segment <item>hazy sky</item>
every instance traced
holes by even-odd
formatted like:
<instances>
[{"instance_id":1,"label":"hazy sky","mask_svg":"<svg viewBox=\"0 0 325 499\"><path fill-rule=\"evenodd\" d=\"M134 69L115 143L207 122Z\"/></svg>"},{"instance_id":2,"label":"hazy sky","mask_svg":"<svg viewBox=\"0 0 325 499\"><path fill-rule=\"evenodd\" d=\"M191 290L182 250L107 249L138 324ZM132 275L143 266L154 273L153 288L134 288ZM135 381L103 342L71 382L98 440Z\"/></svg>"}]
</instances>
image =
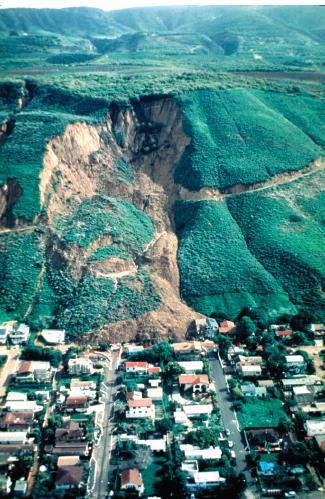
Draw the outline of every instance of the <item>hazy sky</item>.
<instances>
[{"instance_id":1,"label":"hazy sky","mask_svg":"<svg viewBox=\"0 0 325 499\"><path fill-rule=\"evenodd\" d=\"M217 1L201 0L158 0L154 1L150 0L0 0L0 6L4 8L14 7L51 8L58 8L84 6L95 7L107 10L111 10L142 6L177 5L238 5L242 4L249 5L261 4L262 2L257 0L248 0L240 2L240 0L221 0ZM273 4L297 5L301 5L305 4L309 5L314 4L322 4L322 0L317 1L299 0L270 0L263 3L268 5Z\"/></svg>"}]
</instances>

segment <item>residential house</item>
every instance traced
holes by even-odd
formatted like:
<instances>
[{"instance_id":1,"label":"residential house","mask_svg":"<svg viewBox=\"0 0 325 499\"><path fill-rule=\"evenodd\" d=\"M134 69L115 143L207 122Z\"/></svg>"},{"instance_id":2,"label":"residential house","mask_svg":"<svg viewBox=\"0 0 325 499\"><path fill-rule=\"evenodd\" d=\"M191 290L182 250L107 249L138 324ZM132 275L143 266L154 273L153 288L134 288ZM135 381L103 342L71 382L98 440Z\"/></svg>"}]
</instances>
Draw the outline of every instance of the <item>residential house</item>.
<instances>
[{"instance_id":1,"label":"residential house","mask_svg":"<svg viewBox=\"0 0 325 499\"><path fill-rule=\"evenodd\" d=\"M197 372L201 372L203 369L204 365L202 361L179 361L178 363L180 367L182 367L187 374L194 374Z\"/></svg>"},{"instance_id":2,"label":"residential house","mask_svg":"<svg viewBox=\"0 0 325 499\"><path fill-rule=\"evenodd\" d=\"M130 344L126 344L124 347L124 350L129 354L134 354L139 353L144 351L144 347L141 345Z\"/></svg>"},{"instance_id":3,"label":"residential house","mask_svg":"<svg viewBox=\"0 0 325 499\"><path fill-rule=\"evenodd\" d=\"M282 439L279 433L276 429L270 428L263 428L265 429L260 429L247 431L247 437L251 446L256 447L262 450L280 449L282 444Z\"/></svg>"},{"instance_id":4,"label":"residential house","mask_svg":"<svg viewBox=\"0 0 325 499\"><path fill-rule=\"evenodd\" d=\"M0 495L2 496L10 493L11 489L12 482L10 477L5 474L0 474Z\"/></svg>"},{"instance_id":5,"label":"residential house","mask_svg":"<svg viewBox=\"0 0 325 499\"><path fill-rule=\"evenodd\" d=\"M162 387L159 387L155 388L148 388L147 391L147 397L152 399L153 400L162 400L163 398L163 391Z\"/></svg>"},{"instance_id":6,"label":"residential house","mask_svg":"<svg viewBox=\"0 0 325 499\"><path fill-rule=\"evenodd\" d=\"M92 380L85 381L74 378L73 378L70 383L70 395L80 395L84 394L85 395L90 399L95 399L97 395L97 389L96 382Z\"/></svg>"},{"instance_id":7,"label":"residential house","mask_svg":"<svg viewBox=\"0 0 325 499\"><path fill-rule=\"evenodd\" d=\"M179 377L179 384L182 389L187 390L191 390L195 393L206 393L209 389L209 377L205 374L198 374L194 375L186 374L181 374Z\"/></svg>"},{"instance_id":8,"label":"residential house","mask_svg":"<svg viewBox=\"0 0 325 499\"><path fill-rule=\"evenodd\" d=\"M263 387L257 386L256 387L253 383L249 383L247 384L242 384L240 387L242 394L246 397L264 397L268 394L267 393L266 387L262 386Z\"/></svg>"},{"instance_id":9,"label":"residential house","mask_svg":"<svg viewBox=\"0 0 325 499\"><path fill-rule=\"evenodd\" d=\"M199 471L198 463L197 460L184 460L181 466L181 470L185 473L186 477L194 477L194 474Z\"/></svg>"},{"instance_id":10,"label":"residential house","mask_svg":"<svg viewBox=\"0 0 325 499\"><path fill-rule=\"evenodd\" d=\"M325 324L311 324L311 330L314 334L314 336L320 338L324 338L325 334Z\"/></svg>"},{"instance_id":11,"label":"residential house","mask_svg":"<svg viewBox=\"0 0 325 499\"><path fill-rule=\"evenodd\" d=\"M59 456L57 460L57 466L58 468L66 466L70 466L77 465L80 463L80 457L78 456Z\"/></svg>"},{"instance_id":12,"label":"residential house","mask_svg":"<svg viewBox=\"0 0 325 499\"><path fill-rule=\"evenodd\" d=\"M157 375L161 373L161 368L158 366L149 366L147 371L149 375L156 374L154 375L158 374Z\"/></svg>"},{"instance_id":13,"label":"residential house","mask_svg":"<svg viewBox=\"0 0 325 499\"><path fill-rule=\"evenodd\" d=\"M73 358L68 361L68 370L70 375L74 375L78 376L83 375L87 375L92 374L94 369L92 361L90 359L83 357L76 357L78 358Z\"/></svg>"},{"instance_id":14,"label":"residential house","mask_svg":"<svg viewBox=\"0 0 325 499\"><path fill-rule=\"evenodd\" d=\"M126 393L126 399L127 401L132 400L139 400L143 398L142 392L140 391L131 391Z\"/></svg>"},{"instance_id":15,"label":"residential house","mask_svg":"<svg viewBox=\"0 0 325 499\"><path fill-rule=\"evenodd\" d=\"M155 407L152 402L152 399L148 398L144 398L139 400L128 400L128 410L126 413L126 419L135 418L148 418L155 419Z\"/></svg>"},{"instance_id":16,"label":"residential house","mask_svg":"<svg viewBox=\"0 0 325 499\"><path fill-rule=\"evenodd\" d=\"M152 452L166 452L166 440L163 438L159 439L136 440L137 445L142 445L148 447L149 447Z\"/></svg>"},{"instance_id":17,"label":"residential house","mask_svg":"<svg viewBox=\"0 0 325 499\"><path fill-rule=\"evenodd\" d=\"M183 405L183 410L187 417L189 418L197 416L209 415L211 414L213 409L213 405L211 404L193 404L188 405Z\"/></svg>"},{"instance_id":18,"label":"residential house","mask_svg":"<svg viewBox=\"0 0 325 499\"><path fill-rule=\"evenodd\" d=\"M305 361L303 356L301 355L289 355L285 357L286 363L289 370L289 371L298 373L305 368Z\"/></svg>"},{"instance_id":19,"label":"residential house","mask_svg":"<svg viewBox=\"0 0 325 499\"><path fill-rule=\"evenodd\" d=\"M278 338L287 339L291 339L293 334L293 331L290 329L279 329L277 330L276 330L275 334Z\"/></svg>"},{"instance_id":20,"label":"residential house","mask_svg":"<svg viewBox=\"0 0 325 499\"><path fill-rule=\"evenodd\" d=\"M219 328L218 324L216 320L212 318L207 317L205 318L197 319L192 322L189 327L187 333L188 338L213 338L218 332Z\"/></svg>"},{"instance_id":21,"label":"residential house","mask_svg":"<svg viewBox=\"0 0 325 499\"><path fill-rule=\"evenodd\" d=\"M267 388L268 389L273 388L274 386L274 381L270 379L265 379L261 380L257 380L257 382L258 386Z\"/></svg>"},{"instance_id":22,"label":"residential house","mask_svg":"<svg viewBox=\"0 0 325 499\"><path fill-rule=\"evenodd\" d=\"M282 379L281 382L285 391L292 390L294 386L318 386L321 388L323 383L317 375L304 375L300 376L296 376L289 378Z\"/></svg>"},{"instance_id":23,"label":"residential house","mask_svg":"<svg viewBox=\"0 0 325 499\"><path fill-rule=\"evenodd\" d=\"M173 414L174 419L176 424L187 426L191 426L192 424L190 420L184 411L180 408L176 408L176 410Z\"/></svg>"},{"instance_id":24,"label":"residential house","mask_svg":"<svg viewBox=\"0 0 325 499\"><path fill-rule=\"evenodd\" d=\"M43 383L47 383L51 381L53 373L54 372L49 362L45 361L22 361L16 373L16 381L20 383L28 383L32 382Z\"/></svg>"},{"instance_id":25,"label":"residential house","mask_svg":"<svg viewBox=\"0 0 325 499\"><path fill-rule=\"evenodd\" d=\"M190 444L180 444L180 448L184 453L186 459L205 460L220 460L222 455L222 451L221 451L220 447L212 447L204 449L199 448L198 446L194 446Z\"/></svg>"},{"instance_id":26,"label":"residential house","mask_svg":"<svg viewBox=\"0 0 325 499\"><path fill-rule=\"evenodd\" d=\"M70 419L64 424L63 428L57 428L55 431L55 441L57 445L63 442L78 442L86 440L86 434L84 428L81 427L78 421L75 421Z\"/></svg>"},{"instance_id":27,"label":"residential house","mask_svg":"<svg viewBox=\"0 0 325 499\"><path fill-rule=\"evenodd\" d=\"M300 409L303 413L307 414L313 417L323 417L325 414L325 402L313 402L312 404L308 405L301 406Z\"/></svg>"},{"instance_id":28,"label":"residential house","mask_svg":"<svg viewBox=\"0 0 325 499\"><path fill-rule=\"evenodd\" d=\"M140 495L143 494L144 490L144 486L141 474L138 468L130 468L124 470L121 475L121 490L131 490L135 489Z\"/></svg>"},{"instance_id":29,"label":"residential house","mask_svg":"<svg viewBox=\"0 0 325 499\"><path fill-rule=\"evenodd\" d=\"M20 478L15 482L14 491L14 497L17 498L21 497L25 497L27 493L28 485L27 480L23 479L25 478Z\"/></svg>"},{"instance_id":30,"label":"residential house","mask_svg":"<svg viewBox=\"0 0 325 499\"><path fill-rule=\"evenodd\" d=\"M83 470L82 466L63 466L65 467L60 467L57 471L55 478L55 489L58 491L69 491L81 488L83 484L82 479L83 474Z\"/></svg>"},{"instance_id":31,"label":"residential house","mask_svg":"<svg viewBox=\"0 0 325 499\"><path fill-rule=\"evenodd\" d=\"M239 363L237 365L237 372L244 378L254 377L258 377L262 375L262 370L261 365L243 365Z\"/></svg>"},{"instance_id":32,"label":"residential house","mask_svg":"<svg viewBox=\"0 0 325 499\"><path fill-rule=\"evenodd\" d=\"M11 412L16 413L36 413L42 411L43 407L44 406L38 405L36 401L32 401L26 400L28 401L12 401L6 402L4 407Z\"/></svg>"},{"instance_id":33,"label":"residential house","mask_svg":"<svg viewBox=\"0 0 325 499\"><path fill-rule=\"evenodd\" d=\"M149 367L147 362L133 361L135 362L125 362L125 366L126 372L131 373L129 372L140 373L147 373L148 367Z\"/></svg>"},{"instance_id":34,"label":"residential house","mask_svg":"<svg viewBox=\"0 0 325 499\"><path fill-rule=\"evenodd\" d=\"M20 445L24 444L28 442L27 433L27 431L0 431L0 445L4 445L8 444L13 445Z\"/></svg>"},{"instance_id":35,"label":"residential house","mask_svg":"<svg viewBox=\"0 0 325 499\"><path fill-rule=\"evenodd\" d=\"M86 440L82 441L78 441L68 442L61 441L56 443L54 447L53 446L49 446L45 448L46 452L51 453L58 456L72 457L81 456L88 457L90 452L89 442Z\"/></svg>"},{"instance_id":36,"label":"residential house","mask_svg":"<svg viewBox=\"0 0 325 499\"><path fill-rule=\"evenodd\" d=\"M12 391L13 392L8 392L6 399L7 402L18 401L27 401L28 398L27 393L20 392L16 392Z\"/></svg>"},{"instance_id":37,"label":"residential house","mask_svg":"<svg viewBox=\"0 0 325 499\"><path fill-rule=\"evenodd\" d=\"M3 327L0 327L0 343L1 345L5 345L7 341L9 334L9 330L5 327L1 326Z\"/></svg>"},{"instance_id":38,"label":"residential house","mask_svg":"<svg viewBox=\"0 0 325 499\"><path fill-rule=\"evenodd\" d=\"M149 379L148 382L150 386L150 387L155 388L156 388L160 385L161 381L161 379L159 378L155 379Z\"/></svg>"},{"instance_id":39,"label":"residential house","mask_svg":"<svg viewBox=\"0 0 325 499\"><path fill-rule=\"evenodd\" d=\"M314 393L308 389L306 385L302 385L304 386L294 386L293 389L293 396L295 401L299 404L306 403L304 404L313 402L314 398Z\"/></svg>"},{"instance_id":40,"label":"residential house","mask_svg":"<svg viewBox=\"0 0 325 499\"><path fill-rule=\"evenodd\" d=\"M324 454L325 454L325 433L323 434L318 434L314 436L316 443L320 451Z\"/></svg>"},{"instance_id":41,"label":"residential house","mask_svg":"<svg viewBox=\"0 0 325 499\"><path fill-rule=\"evenodd\" d=\"M30 327L25 324L21 323L15 328L10 332L10 339L11 341L14 345L23 344L27 343L30 335Z\"/></svg>"},{"instance_id":42,"label":"residential house","mask_svg":"<svg viewBox=\"0 0 325 499\"><path fill-rule=\"evenodd\" d=\"M222 334L235 334L236 330L236 326L234 322L227 320L223 320L219 325L219 332Z\"/></svg>"},{"instance_id":43,"label":"residential house","mask_svg":"<svg viewBox=\"0 0 325 499\"><path fill-rule=\"evenodd\" d=\"M45 341L45 342L52 345L63 344L65 343L65 330L49 329L45 329L41 331L41 336Z\"/></svg>"},{"instance_id":44,"label":"residential house","mask_svg":"<svg viewBox=\"0 0 325 499\"><path fill-rule=\"evenodd\" d=\"M186 342L179 342L171 344L171 346L175 352L176 356L185 355L191 355L197 353L201 354L202 350L201 342L197 341L188 341Z\"/></svg>"},{"instance_id":45,"label":"residential house","mask_svg":"<svg viewBox=\"0 0 325 499\"><path fill-rule=\"evenodd\" d=\"M5 412L0 419L0 428L7 431L16 432L24 431L29 432L33 424L33 412L20 413L14 412Z\"/></svg>"},{"instance_id":46,"label":"residential house","mask_svg":"<svg viewBox=\"0 0 325 499\"><path fill-rule=\"evenodd\" d=\"M84 412L88 409L89 405L88 397L85 395L70 395L66 398L64 406L67 412Z\"/></svg>"},{"instance_id":47,"label":"residential house","mask_svg":"<svg viewBox=\"0 0 325 499\"><path fill-rule=\"evenodd\" d=\"M238 362L242 365L261 365L263 362L263 360L261 356L252 356L238 355Z\"/></svg>"},{"instance_id":48,"label":"residential house","mask_svg":"<svg viewBox=\"0 0 325 499\"><path fill-rule=\"evenodd\" d=\"M226 482L226 478L220 477L220 473L217 471L204 471L202 472L195 472L193 478L194 483L188 481L187 485L188 491L193 491L203 489L213 488L221 485Z\"/></svg>"},{"instance_id":49,"label":"residential house","mask_svg":"<svg viewBox=\"0 0 325 499\"><path fill-rule=\"evenodd\" d=\"M308 436L312 437L313 436L325 434L325 421L323 420L307 420L304 425Z\"/></svg>"}]
</instances>

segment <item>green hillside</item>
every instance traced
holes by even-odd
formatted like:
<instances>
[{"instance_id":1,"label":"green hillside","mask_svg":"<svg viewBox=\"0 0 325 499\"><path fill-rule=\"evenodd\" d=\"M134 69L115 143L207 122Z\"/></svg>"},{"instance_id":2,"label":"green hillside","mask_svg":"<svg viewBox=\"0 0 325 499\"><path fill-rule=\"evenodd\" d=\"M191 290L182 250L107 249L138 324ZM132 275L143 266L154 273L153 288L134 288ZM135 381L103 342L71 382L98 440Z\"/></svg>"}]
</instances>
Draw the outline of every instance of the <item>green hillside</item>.
<instances>
[{"instance_id":1,"label":"green hillside","mask_svg":"<svg viewBox=\"0 0 325 499\"><path fill-rule=\"evenodd\" d=\"M125 337L139 332L167 334L169 318L180 336L185 334L186 321L194 318L185 303L198 312L235 318L244 306L263 308L273 320L285 313L309 312L316 321L325 321L322 288L324 265L322 257L323 226L322 163L324 140L324 35L325 9L318 7L225 7L221 6L135 9L109 12L85 8L59 9L0 9L0 318L20 318L34 327L64 327L72 337L127 322ZM83 136L84 125L70 127L65 151L54 141L51 167L44 171L44 156L50 139L61 135L69 124L90 124ZM99 150L87 149L88 132L97 134ZM40 178L44 182L41 207Z\"/></svg>"}]
</instances>

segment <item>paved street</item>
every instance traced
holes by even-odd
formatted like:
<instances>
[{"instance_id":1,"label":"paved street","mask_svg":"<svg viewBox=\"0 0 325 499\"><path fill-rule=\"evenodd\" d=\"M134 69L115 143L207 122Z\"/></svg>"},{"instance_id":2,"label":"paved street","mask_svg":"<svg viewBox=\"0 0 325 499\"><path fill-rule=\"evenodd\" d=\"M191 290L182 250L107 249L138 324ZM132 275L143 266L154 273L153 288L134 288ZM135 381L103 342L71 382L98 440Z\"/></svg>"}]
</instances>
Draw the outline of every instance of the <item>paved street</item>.
<instances>
[{"instance_id":1,"label":"paved street","mask_svg":"<svg viewBox=\"0 0 325 499\"><path fill-rule=\"evenodd\" d=\"M2 368L0 374L0 397L5 396L6 392L10 379L15 372L19 361L20 349L16 347L9 349L5 346L0 346L0 355L7 355L8 357L6 363Z\"/></svg>"},{"instance_id":2,"label":"paved street","mask_svg":"<svg viewBox=\"0 0 325 499\"><path fill-rule=\"evenodd\" d=\"M255 483L252 478L250 471L247 468L245 457L246 454L245 449L245 444L238 425L235 414L231 407L232 406L232 402L228 393L226 381L222 368L218 359L211 356L209 360L211 369L211 374L215 383L217 399L224 425L230 432L229 440L233 441L234 445L233 450L235 451L237 459L236 470L239 473L244 473L245 475L248 487L252 487L255 488ZM254 497L254 495L249 495L251 491L248 491L247 497Z\"/></svg>"},{"instance_id":3,"label":"paved street","mask_svg":"<svg viewBox=\"0 0 325 499\"><path fill-rule=\"evenodd\" d=\"M112 446L112 432L114 424L110 419L113 414L113 402L114 394L116 389L115 382L117 375L116 369L117 369L119 361L119 355L113 356L110 366L105 368L104 382L102 385L101 398L104 404L104 408L102 418L98 417L98 423L102 431L101 437L98 444L94 445L92 460L94 464L95 468L93 485L89 491L89 496L98 499L104 499L107 495L107 483Z\"/></svg>"}]
</instances>

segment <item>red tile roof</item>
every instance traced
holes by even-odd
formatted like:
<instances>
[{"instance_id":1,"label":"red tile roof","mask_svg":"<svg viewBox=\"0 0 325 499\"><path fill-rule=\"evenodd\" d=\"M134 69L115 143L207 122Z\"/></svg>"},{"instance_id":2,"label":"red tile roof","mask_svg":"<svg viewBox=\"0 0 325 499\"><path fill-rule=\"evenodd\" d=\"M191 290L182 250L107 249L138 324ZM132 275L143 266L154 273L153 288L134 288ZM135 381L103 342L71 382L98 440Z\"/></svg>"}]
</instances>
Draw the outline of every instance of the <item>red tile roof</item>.
<instances>
[{"instance_id":1,"label":"red tile roof","mask_svg":"<svg viewBox=\"0 0 325 499\"><path fill-rule=\"evenodd\" d=\"M234 332L236 328L235 323L231 321L225 320L219 324L219 332L224 334L232 332Z\"/></svg>"},{"instance_id":2,"label":"red tile roof","mask_svg":"<svg viewBox=\"0 0 325 499\"><path fill-rule=\"evenodd\" d=\"M56 485L70 485L79 486L82 480L83 470L84 469L80 466L67 466L63 467L60 467L56 473L55 482Z\"/></svg>"},{"instance_id":3,"label":"red tile roof","mask_svg":"<svg viewBox=\"0 0 325 499\"><path fill-rule=\"evenodd\" d=\"M84 395L81 395L77 396L68 396L66 400L66 405L72 406L77 405L83 405L87 403L87 397Z\"/></svg>"},{"instance_id":4,"label":"red tile roof","mask_svg":"<svg viewBox=\"0 0 325 499\"><path fill-rule=\"evenodd\" d=\"M179 384L182 385L190 384L193 385L202 383L205 384L209 384L209 380L207 375L205 374L191 375L185 374L183 374L179 376Z\"/></svg>"},{"instance_id":5,"label":"red tile roof","mask_svg":"<svg viewBox=\"0 0 325 499\"><path fill-rule=\"evenodd\" d=\"M138 400L142 398L143 397L138 396L138 394L136 392L132 391L131 392L127 392L126 397L127 402L129 400Z\"/></svg>"},{"instance_id":6,"label":"red tile roof","mask_svg":"<svg viewBox=\"0 0 325 499\"><path fill-rule=\"evenodd\" d=\"M133 484L140 487L143 484L142 479L140 472L137 468L130 468L132 469L127 469L122 472L121 477L121 483L122 487L126 485Z\"/></svg>"},{"instance_id":7,"label":"red tile roof","mask_svg":"<svg viewBox=\"0 0 325 499\"><path fill-rule=\"evenodd\" d=\"M144 407L151 407L152 405L152 399L150 398L142 398L144 399L134 400L129 400L128 403L129 408Z\"/></svg>"},{"instance_id":8,"label":"red tile roof","mask_svg":"<svg viewBox=\"0 0 325 499\"><path fill-rule=\"evenodd\" d=\"M286 330L278 330L276 333L277 336L291 336L293 333L293 331L288 329Z\"/></svg>"},{"instance_id":9,"label":"red tile roof","mask_svg":"<svg viewBox=\"0 0 325 499\"><path fill-rule=\"evenodd\" d=\"M161 368L158 366L151 366L153 367L149 367L148 370L149 373L159 373L161 372Z\"/></svg>"},{"instance_id":10,"label":"red tile roof","mask_svg":"<svg viewBox=\"0 0 325 499\"><path fill-rule=\"evenodd\" d=\"M31 361L22 361L17 372L17 374L23 374L31 372Z\"/></svg>"},{"instance_id":11,"label":"red tile roof","mask_svg":"<svg viewBox=\"0 0 325 499\"><path fill-rule=\"evenodd\" d=\"M126 362L125 364L126 368L139 367L144 368L148 368L148 363L146 362L142 362L137 361L133 362Z\"/></svg>"}]
</instances>

